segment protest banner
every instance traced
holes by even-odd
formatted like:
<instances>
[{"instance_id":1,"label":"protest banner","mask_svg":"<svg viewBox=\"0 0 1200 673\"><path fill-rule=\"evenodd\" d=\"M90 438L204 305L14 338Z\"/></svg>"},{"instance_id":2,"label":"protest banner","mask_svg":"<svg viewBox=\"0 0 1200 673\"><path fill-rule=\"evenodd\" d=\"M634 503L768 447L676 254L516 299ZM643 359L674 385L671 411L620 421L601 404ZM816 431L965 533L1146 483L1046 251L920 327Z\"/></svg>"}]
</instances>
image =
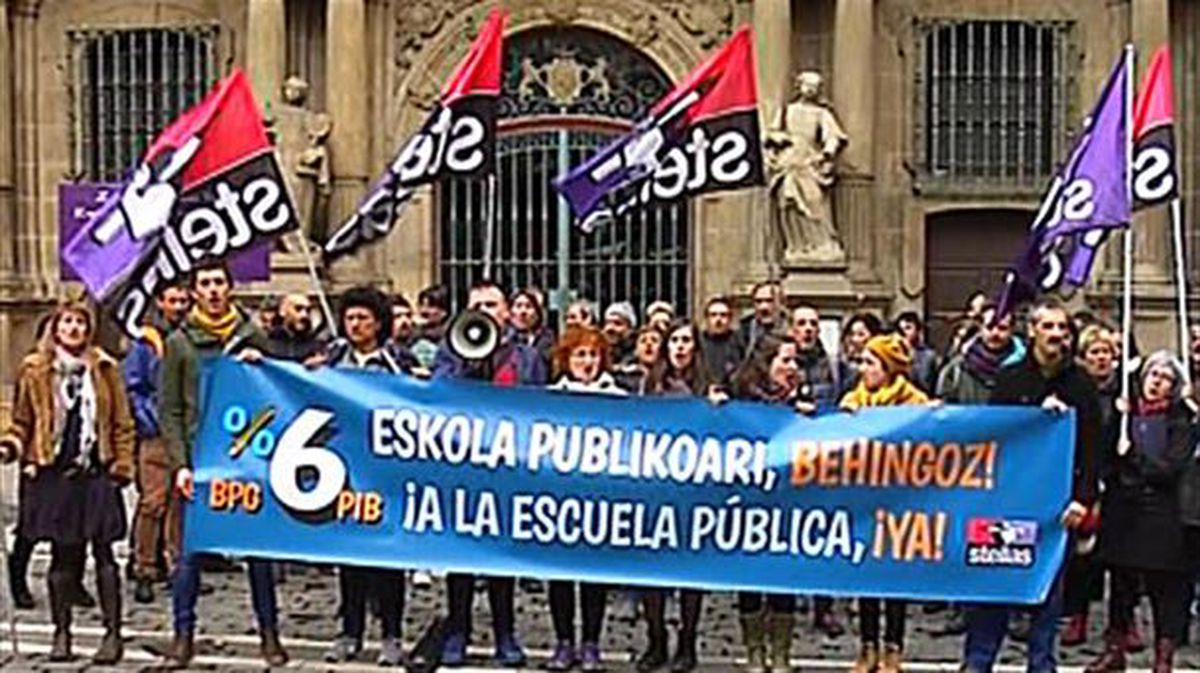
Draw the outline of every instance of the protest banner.
<instances>
[{"instance_id":1,"label":"protest banner","mask_svg":"<svg viewBox=\"0 0 1200 673\"><path fill-rule=\"evenodd\" d=\"M1065 554L1066 535L1058 519L1070 497L1075 416L1030 408L970 407L897 407L807 418L784 408L742 403L711 406L707 401L603 397L330 369L312 371L287 363L240 364L223 358L205 364L201 423L194 457L196 496L186 512L186 545L190 551L380 567L419 568L611 583L974 602L1035 603L1044 600Z\"/></svg>"}]
</instances>

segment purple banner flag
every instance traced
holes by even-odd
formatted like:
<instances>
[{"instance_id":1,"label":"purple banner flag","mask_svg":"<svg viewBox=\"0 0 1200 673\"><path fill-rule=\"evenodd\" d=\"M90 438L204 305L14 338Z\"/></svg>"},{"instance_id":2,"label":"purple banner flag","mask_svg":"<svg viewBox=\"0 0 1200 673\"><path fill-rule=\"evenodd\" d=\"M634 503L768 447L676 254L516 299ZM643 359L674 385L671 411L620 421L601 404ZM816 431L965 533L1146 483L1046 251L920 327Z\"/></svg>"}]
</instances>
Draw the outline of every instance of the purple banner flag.
<instances>
[{"instance_id":1,"label":"purple banner flag","mask_svg":"<svg viewBox=\"0 0 1200 673\"><path fill-rule=\"evenodd\" d=\"M1130 91L1128 51L1117 62L1091 115L1087 118L1066 163L1054 177L1032 226L1026 244L1010 268L998 301L997 319L1007 314L1020 302L1033 300L1041 293L1053 291L1065 284L1078 287L1086 283L1098 249L1112 229L1128 227L1133 217L1129 178L1130 123L1128 104Z\"/></svg>"},{"instance_id":2,"label":"purple banner flag","mask_svg":"<svg viewBox=\"0 0 1200 673\"><path fill-rule=\"evenodd\" d=\"M96 216L114 194L118 194L123 187L123 183L61 183L58 190L59 252L61 260L66 245L86 226L90 219ZM248 249L232 254L229 258L230 271L238 282L264 281L270 279L270 255L273 241L264 240L253 243ZM60 263L60 280L77 282L81 280L69 264Z\"/></svg>"}]
</instances>

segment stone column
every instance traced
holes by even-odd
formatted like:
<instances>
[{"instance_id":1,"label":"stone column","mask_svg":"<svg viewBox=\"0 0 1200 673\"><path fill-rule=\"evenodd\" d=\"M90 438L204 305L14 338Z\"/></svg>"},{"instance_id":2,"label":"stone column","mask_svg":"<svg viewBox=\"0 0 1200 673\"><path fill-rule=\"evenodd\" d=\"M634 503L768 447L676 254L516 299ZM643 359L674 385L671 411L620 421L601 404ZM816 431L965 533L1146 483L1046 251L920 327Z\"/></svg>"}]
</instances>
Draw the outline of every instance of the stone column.
<instances>
[{"instance_id":1,"label":"stone column","mask_svg":"<svg viewBox=\"0 0 1200 673\"><path fill-rule=\"evenodd\" d=\"M791 76L791 39L792 25L790 0L753 0L751 19L756 39L760 112L760 123L763 133L776 122L780 110L786 102ZM746 219L752 222L754 234L748 240L748 255L751 262L746 283L751 283L771 275L777 261L775 252L768 249L774 239L772 235L775 225L769 192L764 188L747 192L742 206L747 212Z\"/></svg>"},{"instance_id":2,"label":"stone column","mask_svg":"<svg viewBox=\"0 0 1200 673\"><path fill-rule=\"evenodd\" d=\"M15 269L22 280L33 282L43 280L55 271L44 268L39 247L39 239L41 235L38 180L38 137L39 113L37 20L41 0L12 0L9 7L13 61L12 93L13 97L13 129L15 200ZM24 287L24 291L31 295L40 293L45 289L39 284Z\"/></svg>"},{"instance_id":3,"label":"stone column","mask_svg":"<svg viewBox=\"0 0 1200 673\"><path fill-rule=\"evenodd\" d=\"M329 215L331 227L336 227L345 221L363 195L368 176L368 159L369 85L367 74L368 42L366 38L366 9L364 0L327 0L326 107L333 123L329 142L333 176Z\"/></svg>"},{"instance_id":4,"label":"stone column","mask_svg":"<svg viewBox=\"0 0 1200 673\"><path fill-rule=\"evenodd\" d=\"M874 0L837 0L834 19L833 58L831 91L834 108L850 142L841 156L840 178L834 197L838 230L843 240L853 276L873 275L874 239L878 228L874 226L874 91L876 72L874 57Z\"/></svg>"},{"instance_id":5,"label":"stone column","mask_svg":"<svg viewBox=\"0 0 1200 673\"><path fill-rule=\"evenodd\" d=\"M1170 282L1173 277L1173 260L1169 208L1159 207L1140 212L1135 217L1133 228L1135 235L1135 278L1138 282L1145 281ZM1131 39L1136 51L1135 73L1139 84L1151 56L1155 49L1167 42L1169 34L1169 9L1167 0L1132 0L1130 22Z\"/></svg>"},{"instance_id":6,"label":"stone column","mask_svg":"<svg viewBox=\"0 0 1200 673\"><path fill-rule=\"evenodd\" d=\"M286 25L284 0L249 0L248 6L246 52L246 70L257 98L267 111L274 111L281 102L281 89L286 63Z\"/></svg>"},{"instance_id":7,"label":"stone column","mask_svg":"<svg viewBox=\"0 0 1200 673\"><path fill-rule=\"evenodd\" d=\"M0 0L0 224L0 239L0 286L10 279L15 269L15 251L16 243L15 200L13 126L14 111L12 94L13 74L11 54L11 43L8 25L9 0ZM0 354L5 354L4 350L0 349Z\"/></svg>"},{"instance_id":8,"label":"stone column","mask_svg":"<svg viewBox=\"0 0 1200 673\"><path fill-rule=\"evenodd\" d=\"M789 93L792 66L790 61L792 24L790 0L755 0L753 7L753 23L757 45L760 108L763 114L763 121L768 125L773 124Z\"/></svg>"}]
</instances>

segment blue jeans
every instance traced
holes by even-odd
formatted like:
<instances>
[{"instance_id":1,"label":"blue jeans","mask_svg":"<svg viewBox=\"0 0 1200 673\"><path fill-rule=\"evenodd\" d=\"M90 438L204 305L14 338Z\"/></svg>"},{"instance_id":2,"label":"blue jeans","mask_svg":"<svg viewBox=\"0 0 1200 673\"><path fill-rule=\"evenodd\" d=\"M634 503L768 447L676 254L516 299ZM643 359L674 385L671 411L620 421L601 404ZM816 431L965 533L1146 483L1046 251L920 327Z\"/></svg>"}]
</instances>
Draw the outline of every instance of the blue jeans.
<instances>
[{"instance_id":1,"label":"blue jeans","mask_svg":"<svg viewBox=\"0 0 1200 673\"><path fill-rule=\"evenodd\" d=\"M194 632L196 623L195 607L198 599L201 573L200 568L201 554L184 554L177 564L172 579L172 592L174 627L176 633ZM260 631L277 629L277 608L274 581L271 562L263 560L248 560L248 571L253 608Z\"/></svg>"},{"instance_id":2,"label":"blue jeans","mask_svg":"<svg viewBox=\"0 0 1200 673\"><path fill-rule=\"evenodd\" d=\"M966 609L967 628L964 662L971 673L990 673L1006 634L1010 615L1018 610L1029 610L1032 618L1028 644L1028 673L1054 673L1057 669L1056 647L1058 634L1058 621L1062 610L1063 594L1063 575L1060 571L1053 584L1046 602L1041 605L1028 608L1013 606L974 606Z\"/></svg>"}]
</instances>

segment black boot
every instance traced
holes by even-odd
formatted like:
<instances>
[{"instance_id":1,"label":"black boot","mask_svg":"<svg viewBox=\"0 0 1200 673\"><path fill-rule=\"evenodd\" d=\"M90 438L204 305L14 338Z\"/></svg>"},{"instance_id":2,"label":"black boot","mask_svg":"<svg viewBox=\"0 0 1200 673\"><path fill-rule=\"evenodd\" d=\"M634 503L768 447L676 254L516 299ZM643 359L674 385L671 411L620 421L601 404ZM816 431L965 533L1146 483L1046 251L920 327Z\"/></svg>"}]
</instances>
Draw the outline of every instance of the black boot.
<instances>
[{"instance_id":1,"label":"black boot","mask_svg":"<svg viewBox=\"0 0 1200 673\"><path fill-rule=\"evenodd\" d=\"M148 604L154 602L155 596L152 584L150 579L145 577L138 577L135 580L134 601L140 604Z\"/></svg>"},{"instance_id":2,"label":"black boot","mask_svg":"<svg viewBox=\"0 0 1200 673\"><path fill-rule=\"evenodd\" d=\"M64 662L73 659L70 630L72 618L71 587L77 581L69 569L62 567L52 567L47 577L48 590L51 608L51 617L55 627L53 643L49 656L51 662Z\"/></svg>"},{"instance_id":3,"label":"black boot","mask_svg":"<svg viewBox=\"0 0 1200 673\"><path fill-rule=\"evenodd\" d=\"M668 662L668 649L665 616L665 595L663 591L651 589L643 593L643 611L646 622L647 644L646 650L640 655L636 663L637 670L642 673L658 670Z\"/></svg>"},{"instance_id":4,"label":"black boot","mask_svg":"<svg viewBox=\"0 0 1200 673\"><path fill-rule=\"evenodd\" d=\"M14 605L19 609L34 609L36 604L28 585L27 578L28 568L34 546L34 542L22 536L18 535L8 562L9 586Z\"/></svg>"},{"instance_id":5,"label":"black boot","mask_svg":"<svg viewBox=\"0 0 1200 673\"><path fill-rule=\"evenodd\" d=\"M122 621L121 588L118 568L114 563L97 568L97 580L99 599L105 631L100 645L93 657L93 662L99 665L114 665L123 658L123 644L120 633Z\"/></svg>"},{"instance_id":6,"label":"black boot","mask_svg":"<svg viewBox=\"0 0 1200 673\"><path fill-rule=\"evenodd\" d=\"M676 654L672 661L671 669L672 673L688 673L697 667L697 636L703 598L703 592L688 590L682 590L680 594L681 618Z\"/></svg>"}]
</instances>

